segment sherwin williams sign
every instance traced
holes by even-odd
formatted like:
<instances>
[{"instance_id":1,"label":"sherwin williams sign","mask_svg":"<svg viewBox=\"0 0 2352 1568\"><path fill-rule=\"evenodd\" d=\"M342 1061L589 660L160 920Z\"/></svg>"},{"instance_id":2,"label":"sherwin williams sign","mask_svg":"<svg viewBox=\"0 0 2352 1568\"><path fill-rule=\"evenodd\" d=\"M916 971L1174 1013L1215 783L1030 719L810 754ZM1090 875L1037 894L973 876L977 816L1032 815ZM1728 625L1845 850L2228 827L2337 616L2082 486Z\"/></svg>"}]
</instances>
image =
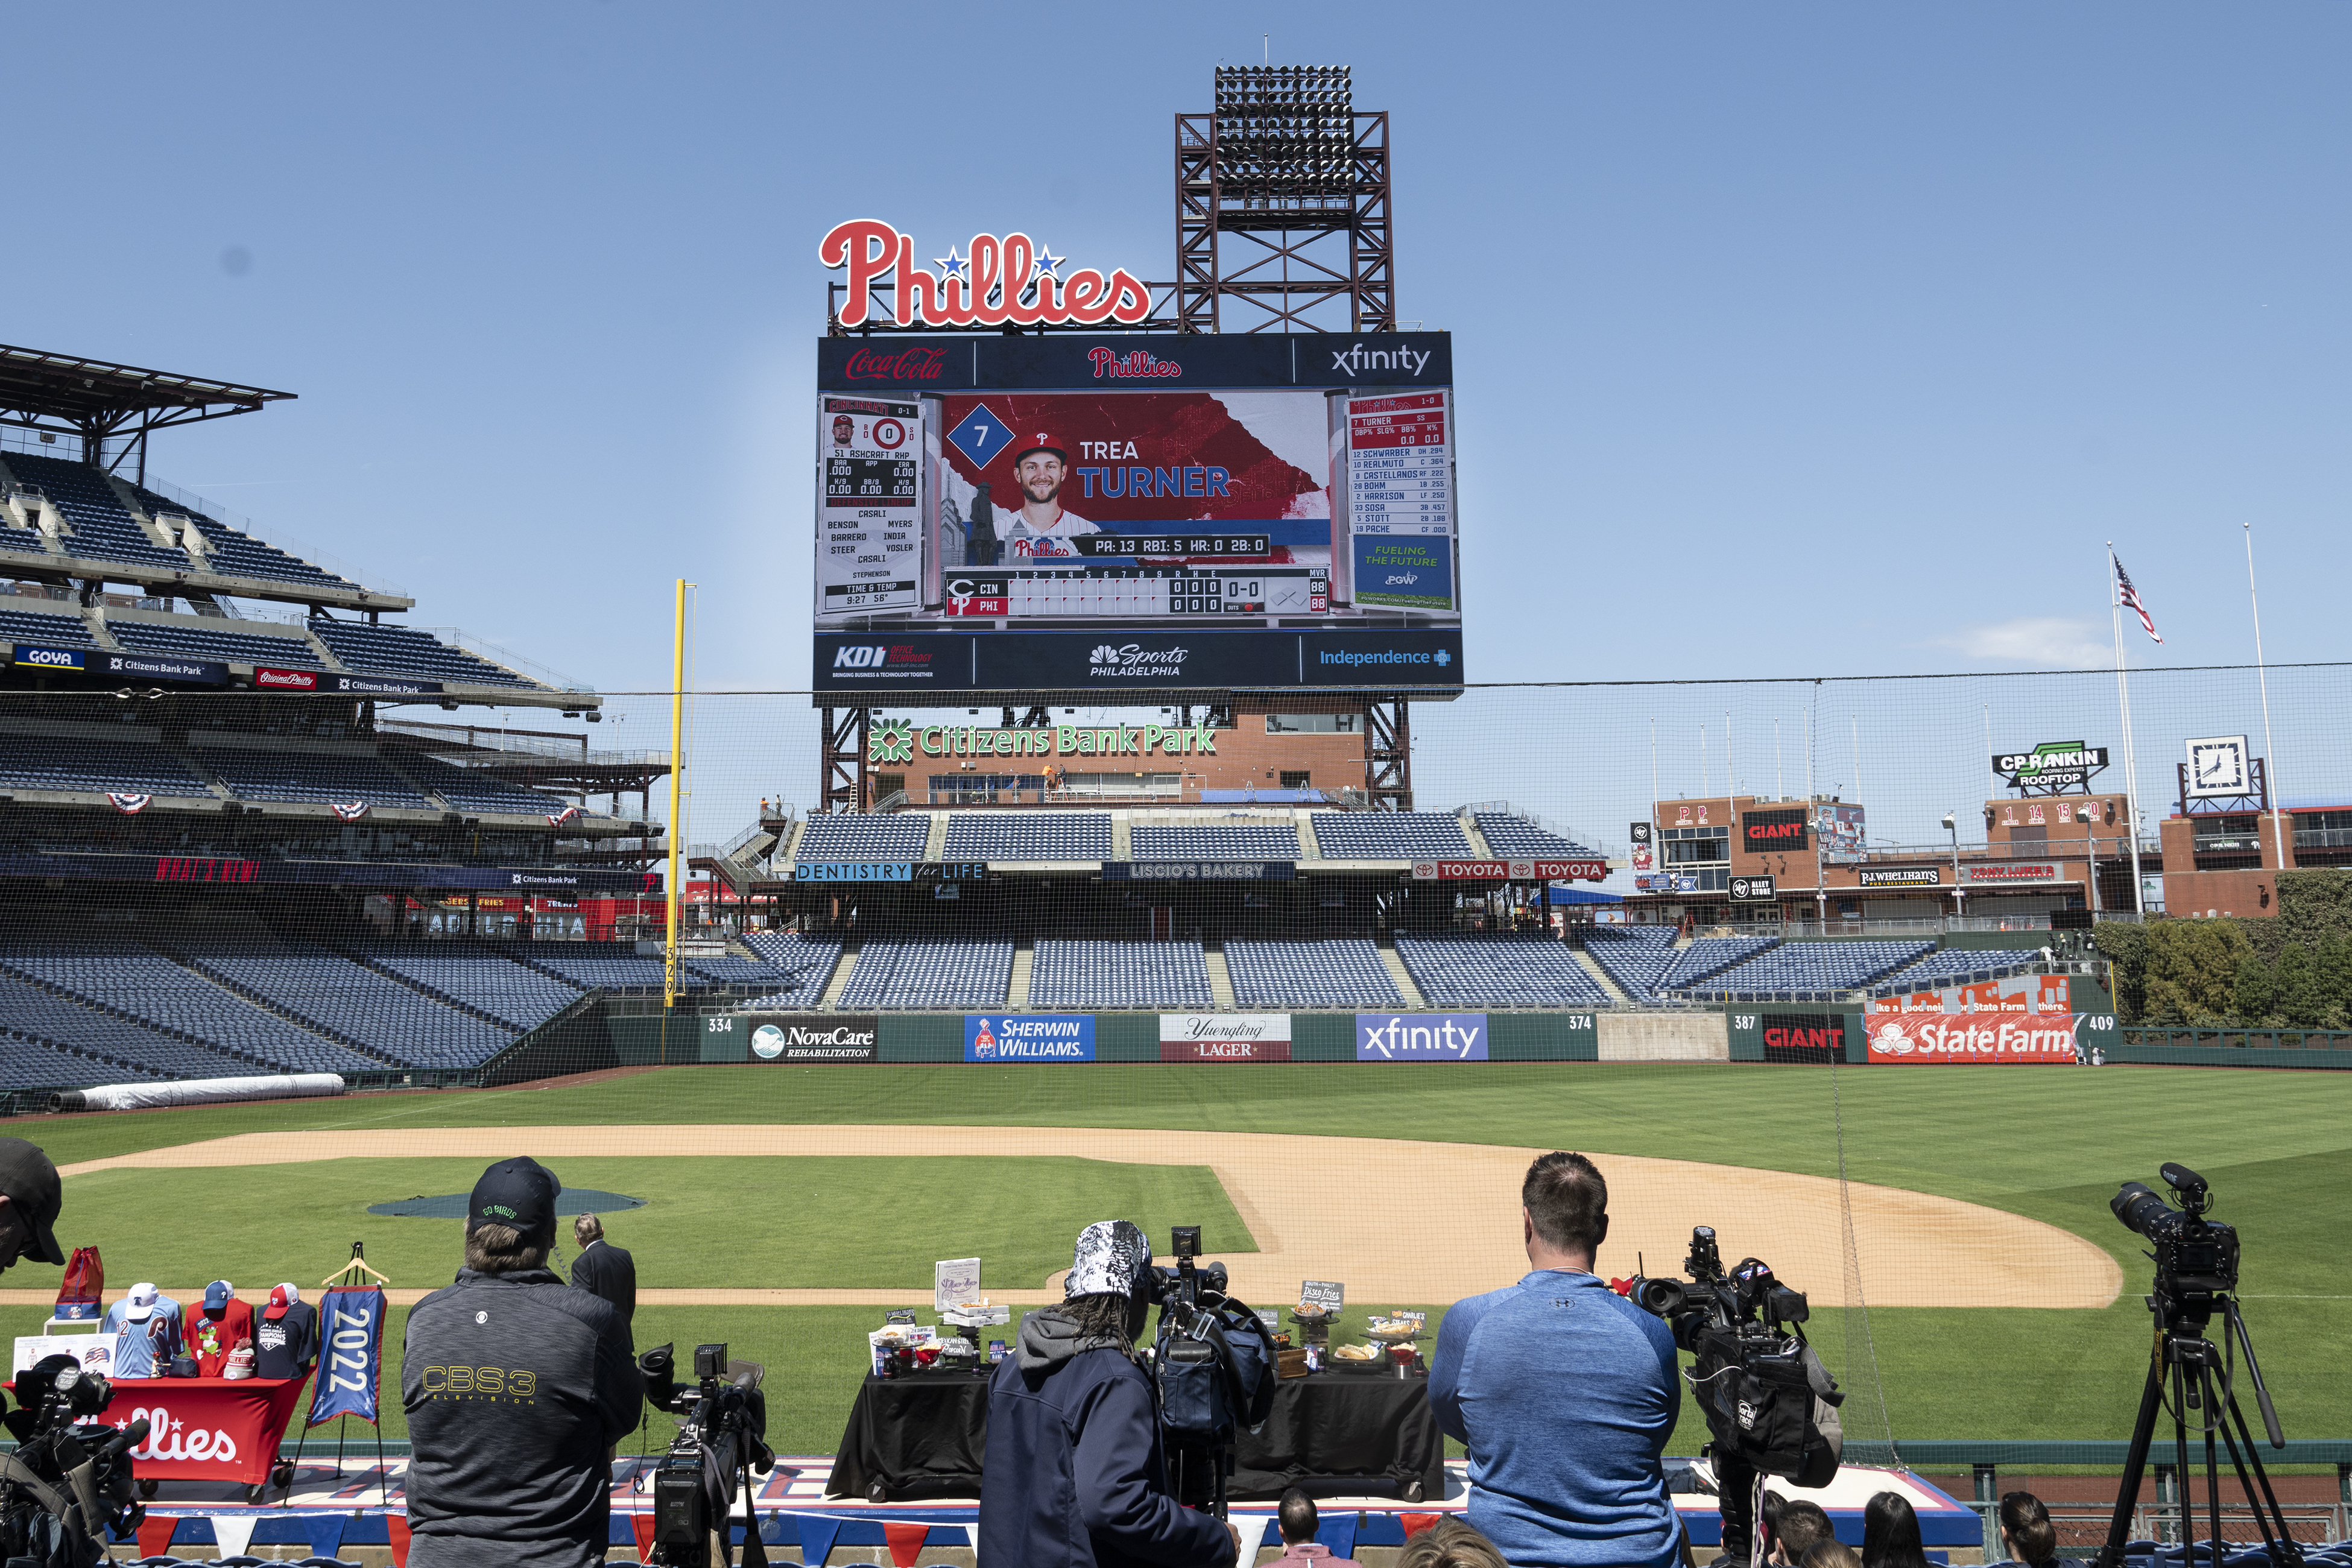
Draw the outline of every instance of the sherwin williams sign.
<instances>
[{"instance_id":1,"label":"sherwin williams sign","mask_svg":"<svg viewBox=\"0 0 2352 1568\"><path fill-rule=\"evenodd\" d=\"M1356 1015L1356 1057L1358 1060L1458 1061L1488 1059L1487 1018L1483 1013Z\"/></svg>"},{"instance_id":2,"label":"sherwin williams sign","mask_svg":"<svg viewBox=\"0 0 2352 1568\"><path fill-rule=\"evenodd\" d=\"M964 1058L967 1062L1047 1062L1092 1061L1096 1059L1095 1018L1089 1015L967 1015Z\"/></svg>"}]
</instances>

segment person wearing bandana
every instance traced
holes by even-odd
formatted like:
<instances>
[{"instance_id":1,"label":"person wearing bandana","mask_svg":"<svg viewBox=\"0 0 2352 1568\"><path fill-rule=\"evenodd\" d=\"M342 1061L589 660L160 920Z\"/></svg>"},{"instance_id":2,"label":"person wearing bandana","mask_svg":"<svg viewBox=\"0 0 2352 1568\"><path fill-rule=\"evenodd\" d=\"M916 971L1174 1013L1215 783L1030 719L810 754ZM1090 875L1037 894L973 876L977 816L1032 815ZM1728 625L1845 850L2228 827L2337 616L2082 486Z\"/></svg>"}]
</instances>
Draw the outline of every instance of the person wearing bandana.
<instances>
[{"instance_id":1,"label":"person wearing bandana","mask_svg":"<svg viewBox=\"0 0 2352 1568\"><path fill-rule=\"evenodd\" d=\"M1222 1520L1180 1505L1171 1491L1154 1390L1135 1347L1150 1303L1152 1280L1150 1246L1139 1226L1123 1220L1091 1224L1078 1237L1062 1304L1026 1314L1018 1331L1016 1353L1004 1359L992 1381L977 1540L977 1568L1223 1568L1236 1562L1239 1538Z\"/></svg>"}]
</instances>

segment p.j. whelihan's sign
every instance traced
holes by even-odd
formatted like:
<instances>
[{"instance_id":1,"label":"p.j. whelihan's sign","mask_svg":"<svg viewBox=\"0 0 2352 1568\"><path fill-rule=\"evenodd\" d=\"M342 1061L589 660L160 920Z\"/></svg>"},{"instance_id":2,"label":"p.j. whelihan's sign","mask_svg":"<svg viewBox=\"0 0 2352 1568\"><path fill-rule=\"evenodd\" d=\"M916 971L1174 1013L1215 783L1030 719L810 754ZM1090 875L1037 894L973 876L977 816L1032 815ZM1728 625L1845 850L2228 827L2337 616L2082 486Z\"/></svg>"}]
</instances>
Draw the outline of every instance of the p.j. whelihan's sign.
<instances>
[{"instance_id":1,"label":"p.j. whelihan's sign","mask_svg":"<svg viewBox=\"0 0 2352 1568\"><path fill-rule=\"evenodd\" d=\"M835 226L820 241L820 259L827 268L847 270L847 293L837 320L848 328L883 318L897 325L982 326L1138 324L1151 314L1148 287L1123 267L1106 274L1087 267L1059 275L1066 261L1024 233L973 235L966 256L950 247L947 257L933 258L937 272L916 267L912 237L878 219L853 219Z\"/></svg>"},{"instance_id":2,"label":"p.j. whelihan's sign","mask_svg":"<svg viewBox=\"0 0 2352 1568\"><path fill-rule=\"evenodd\" d=\"M944 725L919 726L885 721L869 729L869 764L911 763L919 757L1034 758L1078 756L1216 755L1215 731L1208 726L1123 725L1094 727L1064 724L1013 730Z\"/></svg>"},{"instance_id":3,"label":"p.j. whelihan's sign","mask_svg":"<svg viewBox=\"0 0 2352 1568\"><path fill-rule=\"evenodd\" d=\"M2058 742L2042 742L2029 752L1994 754L1991 759L1992 771L2019 791L2029 794L2088 793L2092 776L2108 767L2108 748L2088 746L2081 741Z\"/></svg>"}]
</instances>

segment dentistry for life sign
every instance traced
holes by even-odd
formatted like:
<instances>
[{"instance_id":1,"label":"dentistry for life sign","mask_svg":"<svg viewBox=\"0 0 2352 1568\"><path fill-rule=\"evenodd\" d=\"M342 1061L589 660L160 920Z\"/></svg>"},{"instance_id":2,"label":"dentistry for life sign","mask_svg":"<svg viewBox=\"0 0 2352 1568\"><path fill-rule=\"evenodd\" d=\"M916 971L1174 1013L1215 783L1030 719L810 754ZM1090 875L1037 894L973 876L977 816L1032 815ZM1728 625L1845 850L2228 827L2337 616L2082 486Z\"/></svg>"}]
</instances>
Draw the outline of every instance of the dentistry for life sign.
<instances>
[{"instance_id":1,"label":"dentistry for life sign","mask_svg":"<svg viewBox=\"0 0 2352 1568\"><path fill-rule=\"evenodd\" d=\"M2094 1043L2114 1039L2115 1017L2105 1014L1873 1014L1866 1019L1867 1061L1872 1065L2033 1064L2076 1065L2078 1040L2086 1052Z\"/></svg>"},{"instance_id":2,"label":"dentistry for life sign","mask_svg":"<svg viewBox=\"0 0 2352 1568\"><path fill-rule=\"evenodd\" d=\"M968 1062L1072 1062L1096 1060L1095 1019L1091 1015L967 1015L964 1059Z\"/></svg>"},{"instance_id":3,"label":"dentistry for life sign","mask_svg":"<svg viewBox=\"0 0 2352 1568\"><path fill-rule=\"evenodd\" d=\"M1362 1061L1454 1061L1488 1059L1487 1019L1485 1014L1436 1014L1356 1015L1356 1059Z\"/></svg>"}]
</instances>

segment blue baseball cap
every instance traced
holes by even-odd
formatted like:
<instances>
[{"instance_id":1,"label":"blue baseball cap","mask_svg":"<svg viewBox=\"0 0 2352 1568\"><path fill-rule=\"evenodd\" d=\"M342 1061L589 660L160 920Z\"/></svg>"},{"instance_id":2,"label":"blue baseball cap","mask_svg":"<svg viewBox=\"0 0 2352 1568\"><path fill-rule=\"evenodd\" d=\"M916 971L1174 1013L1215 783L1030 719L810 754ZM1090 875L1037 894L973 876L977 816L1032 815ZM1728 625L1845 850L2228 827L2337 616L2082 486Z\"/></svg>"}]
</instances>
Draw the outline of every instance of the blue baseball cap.
<instances>
[{"instance_id":1,"label":"blue baseball cap","mask_svg":"<svg viewBox=\"0 0 2352 1568\"><path fill-rule=\"evenodd\" d=\"M222 1316L234 1293L233 1284L224 1279L214 1281L205 1289L203 1304L205 1312L213 1319Z\"/></svg>"}]
</instances>

